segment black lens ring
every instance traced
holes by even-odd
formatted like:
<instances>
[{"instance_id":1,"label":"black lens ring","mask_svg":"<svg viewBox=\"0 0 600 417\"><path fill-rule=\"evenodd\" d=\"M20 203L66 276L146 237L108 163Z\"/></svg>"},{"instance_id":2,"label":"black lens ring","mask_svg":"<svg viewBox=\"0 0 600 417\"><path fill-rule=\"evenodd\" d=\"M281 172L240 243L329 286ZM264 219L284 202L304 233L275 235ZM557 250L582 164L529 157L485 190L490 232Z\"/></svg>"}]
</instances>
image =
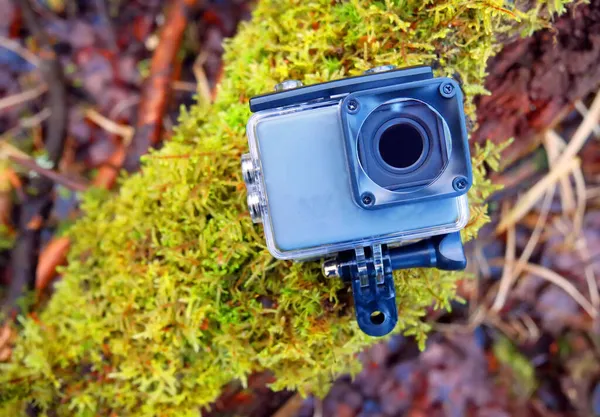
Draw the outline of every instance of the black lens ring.
<instances>
[{"instance_id":1,"label":"black lens ring","mask_svg":"<svg viewBox=\"0 0 600 417\"><path fill-rule=\"evenodd\" d=\"M372 151L378 164L386 170L394 174L406 174L414 171L423 165L429 154L431 145L428 132L422 125L412 118L406 117L398 117L385 121L377 130L372 141ZM388 129L402 124L408 125L415 129L420 135L422 142L423 148L419 157L414 163L406 167L394 167L386 162L381 155L380 150L380 142L383 135Z\"/></svg>"}]
</instances>

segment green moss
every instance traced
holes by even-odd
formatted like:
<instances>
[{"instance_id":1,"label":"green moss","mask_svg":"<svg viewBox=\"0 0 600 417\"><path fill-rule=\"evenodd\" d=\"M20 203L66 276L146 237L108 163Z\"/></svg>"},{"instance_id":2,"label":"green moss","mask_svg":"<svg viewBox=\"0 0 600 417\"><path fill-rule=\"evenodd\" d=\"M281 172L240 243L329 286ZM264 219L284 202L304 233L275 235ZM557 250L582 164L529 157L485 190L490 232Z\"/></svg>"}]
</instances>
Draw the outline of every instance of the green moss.
<instances>
[{"instance_id":1,"label":"green moss","mask_svg":"<svg viewBox=\"0 0 600 417\"><path fill-rule=\"evenodd\" d=\"M61 415L197 415L197 408L215 399L224 384L235 378L245 381L251 372L270 368L277 378L274 387L324 392L335 375L360 369L355 354L372 341L358 330L352 311L337 298L346 291L339 282L322 279L317 263L301 264L275 261L265 249L262 230L252 224L246 212L244 186L239 171L239 158L246 150L245 123L249 114L247 98L269 90L284 78L297 78L308 84L360 73L377 64L412 65L439 61L441 75L460 73L468 97L467 110L472 115L471 95L482 91L486 60L498 50L497 39L544 25L545 19L517 11L496 1L357 0L345 1L260 1L252 23L244 24L238 36L227 44L225 78L214 106L200 105L182 113L177 134L162 150L146 157L143 172L125 180L116 199L90 192L83 206L88 215L68 230L75 242L57 291L38 319L22 318L22 330L10 363L1 366L0 389L6 412L22 411L27 400ZM400 320L397 330L413 335L422 343L428 328L421 320L427 307L448 308L461 274L427 270L411 270L396 274ZM472 218L464 234L467 239L475 236L479 227L488 221L483 200L495 187L485 179L484 161L497 162L497 150L490 144L474 153L475 180L471 194Z\"/></svg>"},{"instance_id":2,"label":"green moss","mask_svg":"<svg viewBox=\"0 0 600 417\"><path fill-rule=\"evenodd\" d=\"M529 359L520 353L516 346L514 346L510 340L502 336L493 344L493 351L495 356L505 369L509 371L510 380L513 384L510 391L517 397L523 399L529 398L533 393L538 385L535 373L535 369Z\"/></svg>"}]
</instances>

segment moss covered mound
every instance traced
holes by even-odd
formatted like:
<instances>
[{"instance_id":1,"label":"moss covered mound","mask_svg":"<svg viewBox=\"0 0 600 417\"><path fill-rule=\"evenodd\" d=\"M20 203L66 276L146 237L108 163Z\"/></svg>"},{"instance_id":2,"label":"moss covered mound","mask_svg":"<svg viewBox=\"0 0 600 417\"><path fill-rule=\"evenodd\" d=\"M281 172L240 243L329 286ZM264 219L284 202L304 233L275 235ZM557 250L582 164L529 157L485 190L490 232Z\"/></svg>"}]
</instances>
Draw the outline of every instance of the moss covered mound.
<instances>
[{"instance_id":1,"label":"moss covered mound","mask_svg":"<svg viewBox=\"0 0 600 417\"><path fill-rule=\"evenodd\" d=\"M282 79L295 78L309 84L356 74L375 65L394 64L401 66L437 63L438 75L460 74L468 97L467 110L472 113L471 96L482 91L486 60L499 49L499 39L528 32L547 23L539 11L547 8L545 0L526 13L496 0L478 1L366 0L260 1L251 23L243 25L239 35L228 44L225 75L217 101L211 107L201 102L182 116L177 134L162 150L147 157L142 173L125 180L118 196L109 198L101 193L88 193L84 206L87 215L70 230L76 242L56 293L39 317L26 317L10 363L2 365L0 377L0 415L23 413L28 401L59 415L197 415L197 409L215 398L223 385L235 378L244 381L252 371L270 369L276 375L275 389L285 387L322 392L334 376L360 367L354 355L373 340L359 332L351 310L337 299L342 287L338 281L322 279L317 263L301 264L275 261L265 249L261 228L253 226L246 212L244 185L239 172L239 158L246 150L245 123L249 115L248 97L268 91ZM455 295L455 283L462 275L429 270L409 270L396 275L400 321L397 329L423 340L428 327L420 319L429 305L444 309ZM494 187L484 179L483 160L495 164L495 151L491 146L474 152L475 180L471 195L471 220L463 235L470 239L487 220L483 200Z\"/></svg>"}]
</instances>

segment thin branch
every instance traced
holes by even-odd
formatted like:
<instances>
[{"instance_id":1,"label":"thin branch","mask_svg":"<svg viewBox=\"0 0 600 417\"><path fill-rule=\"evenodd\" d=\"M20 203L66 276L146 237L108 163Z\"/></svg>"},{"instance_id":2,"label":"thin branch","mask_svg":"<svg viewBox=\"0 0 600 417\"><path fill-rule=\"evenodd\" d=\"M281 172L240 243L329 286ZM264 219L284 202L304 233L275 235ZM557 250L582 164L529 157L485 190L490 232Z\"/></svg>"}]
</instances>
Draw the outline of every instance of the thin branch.
<instances>
[{"instance_id":1,"label":"thin branch","mask_svg":"<svg viewBox=\"0 0 600 417\"><path fill-rule=\"evenodd\" d=\"M586 281L590 295L590 299L594 307L597 311L600 307L600 297L598 285L595 275L594 270L594 266L592 264L585 266L584 272L586 279Z\"/></svg>"},{"instance_id":2,"label":"thin branch","mask_svg":"<svg viewBox=\"0 0 600 417\"><path fill-rule=\"evenodd\" d=\"M198 93L198 86L195 84L191 82L183 81L179 80L175 80L172 84L172 88L177 91L187 92L192 93Z\"/></svg>"},{"instance_id":3,"label":"thin branch","mask_svg":"<svg viewBox=\"0 0 600 417\"><path fill-rule=\"evenodd\" d=\"M44 291L51 282L53 278L57 276L57 267L60 266L65 265L67 261L67 255L71 245L71 239L65 236L57 237L56 236L50 240L40 253L38 265L36 272L36 280L35 287L38 294Z\"/></svg>"},{"instance_id":4,"label":"thin branch","mask_svg":"<svg viewBox=\"0 0 600 417\"><path fill-rule=\"evenodd\" d=\"M565 175L567 175L579 165L579 161L575 157L584 144L600 117L600 92L595 98L586 116L575 132L564 151L557 160L555 166L523 196L515 206L510 214L501 221L497 228L498 233L504 232L510 224L514 224L522 218L533 206L549 187Z\"/></svg>"},{"instance_id":5,"label":"thin branch","mask_svg":"<svg viewBox=\"0 0 600 417\"><path fill-rule=\"evenodd\" d=\"M573 171L573 175L575 184L575 188L577 196L575 201L571 203L574 207L573 220L573 228L572 232L567 234L571 242L573 240L580 235L583 225L583 220L585 213L587 204L586 185L581 166L574 170ZM565 149L567 145L563 138L553 131L550 131L547 137L548 138L555 143L560 150ZM563 187L568 187L569 195L570 200L574 198L572 186L568 178L564 177L561 181L561 186L564 182L568 183Z\"/></svg>"},{"instance_id":6,"label":"thin branch","mask_svg":"<svg viewBox=\"0 0 600 417\"><path fill-rule=\"evenodd\" d=\"M548 281L561 288L569 295L593 318L597 317L598 312L594 307L577 289L573 284L559 274L549 269L541 266L528 263L524 265L524 270L529 273L535 275Z\"/></svg>"},{"instance_id":7,"label":"thin branch","mask_svg":"<svg viewBox=\"0 0 600 417\"><path fill-rule=\"evenodd\" d=\"M562 137L561 137L553 130L548 130L544 136L544 146L548 156L550 169L554 168L561 151L563 151L566 145ZM561 205L563 212L570 214L575 210L576 203L575 202L575 197L572 185L568 176L560 177L559 181L561 201Z\"/></svg>"},{"instance_id":8,"label":"thin branch","mask_svg":"<svg viewBox=\"0 0 600 417\"><path fill-rule=\"evenodd\" d=\"M297 415L299 410L302 406L303 400L300 394L296 393L280 408L274 413L272 417L292 417Z\"/></svg>"},{"instance_id":9,"label":"thin branch","mask_svg":"<svg viewBox=\"0 0 600 417\"><path fill-rule=\"evenodd\" d=\"M573 236L578 236L582 233L584 217L587 207L587 195L585 179L581 168L573 170L573 174L574 180L577 193L577 206L575 212L573 216L573 222L574 226L573 231Z\"/></svg>"},{"instance_id":10,"label":"thin branch","mask_svg":"<svg viewBox=\"0 0 600 417\"><path fill-rule=\"evenodd\" d=\"M88 186L81 182L69 178L53 170L44 168L39 165L32 158L24 158L11 155L10 160L44 177L73 191L79 192L83 192L87 190Z\"/></svg>"},{"instance_id":11,"label":"thin branch","mask_svg":"<svg viewBox=\"0 0 600 417\"><path fill-rule=\"evenodd\" d=\"M600 186L596 186L598 187L592 187L586 188L586 201L589 200L595 199L600 197Z\"/></svg>"},{"instance_id":12,"label":"thin branch","mask_svg":"<svg viewBox=\"0 0 600 417\"><path fill-rule=\"evenodd\" d=\"M41 176L30 179L27 189L28 193L25 200L20 206L18 236L10 255L10 269L13 274L3 307L10 316L18 312L17 301L23 294L25 290L34 288L35 283L41 237L41 229L51 210L53 202L52 190L53 182L47 178ZM29 31L34 37L43 50L45 59L40 68L48 89L46 100L46 106L52 111L46 123L44 145L51 166L58 166L63 153L67 132L67 93L62 68L51 46L48 42L48 36L40 26L28 0L18 0L23 19Z\"/></svg>"},{"instance_id":13,"label":"thin branch","mask_svg":"<svg viewBox=\"0 0 600 417\"><path fill-rule=\"evenodd\" d=\"M27 169L45 177L53 181L54 182L74 191L82 192L87 190L89 188L87 184L76 180L71 179L53 170L42 167L32 158L28 155L9 143L8 142L0 141L0 159L5 159L10 160Z\"/></svg>"},{"instance_id":14,"label":"thin branch","mask_svg":"<svg viewBox=\"0 0 600 417\"><path fill-rule=\"evenodd\" d=\"M516 276L520 275L523 270L523 265L528 262L538 242L545 227L553 198L557 187L553 186L545 195L535 227L528 241L515 266L514 274Z\"/></svg>"},{"instance_id":15,"label":"thin branch","mask_svg":"<svg viewBox=\"0 0 600 417\"><path fill-rule=\"evenodd\" d=\"M123 166L127 171L132 172L140 168L140 157L147 153L150 148L159 145L164 128L163 123L163 118L168 106L172 88L172 84L177 56L190 14L189 9L198 5L199 0L178 0L170 2L169 11L160 32L159 41L151 60L149 76L144 81L134 134L127 151Z\"/></svg>"},{"instance_id":16,"label":"thin branch","mask_svg":"<svg viewBox=\"0 0 600 417\"><path fill-rule=\"evenodd\" d=\"M595 275L594 268L594 264L588 248L587 241L583 233L576 245L581 255L582 259L584 263L584 273L586 280L590 297L592 304L596 309L600 309L600 297L598 285Z\"/></svg>"},{"instance_id":17,"label":"thin branch","mask_svg":"<svg viewBox=\"0 0 600 417\"><path fill-rule=\"evenodd\" d=\"M32 100L44 94L47 90L47 84L42 84L34 88L0 99L0 110L22 104Z\"/></svg>"},{"instance_id":18,"label":"thin branch","mask_svg":"<svg viewBox=\"0 0 600 417\"><path fill-rule=\"evenodd\" d=\"M7 159L13 156L25 158L30 158L30 156L13 145L8 142L4 141L0 141L0 159Z\"/></svg>"},{"instance_id":19,"label":"thin branch","mask_svg":"<svg viewBox=\"0 0 600 417\"><path fill-rule=\"evenodd\" d=\"M514 276L513 271L516 252L516 233L514 225L510 225L507 229L507 239L504 266L499 288L497 295L491 309L496 312L500 311L504 305L513 282L513 278ZM502 214L505 216L509 209L507 201L502 208Z\"/></svg>"},{"instance_id":20,"label":"thin branch","mask_svg":"<svg viewBox=\"0 0 600 417\"><path fill-rule=\"evenodd\" d=\"M51 111L49 108L45 108L32 116L23 118L19 120L19 127L24 128L32 128L38 126L51 116Z\"/></svg>"},{"instance_id":21,"label":"thin branch","mask_svg":"<svg viewBox=\"0 0 600 417\"><path fill-rule=\"evenodd\" d=\"M117 42L113 25L108 12L107 4L107 0L95 0L95 4L98 15L103 23L106 30L105 31L110 50L117 53L118 49Z\"/></svg>"},{"instance_id":22,"label":"thin branch","mask_svg":"<svg viewBox=\"0 0 600 417\"><path fill-rule=\"evenodd\" d=\"M555 169L553 169L539 181L526 193L518 201L509 214L502 219L496 230L497 233L502 233L510 226L516 224L524 215L528 213L538 200L562 177L568 175L581 164L578 158L572 158L561 165L557 162Z\"/></svg>"},{"instance_id":23,"label":"thin branch","mask_svg":"<svg viewBox=\"0 0 600 417\"><path fill-rule=\"evenodd\" d=\"M40 124L50 117L52 111L48 108L46 108L32 116L19 119L18 124L0 135L0 141L5 141L14 136L19 132L25 129L32 128Z\"/></svg>"},{"instance_id":24,"label":"thin branch","mask_svg":"<svg viewBox=\"0 0 600 417\"><path fill-rule=\"evenodd\" d=\"M585 106L581 100L577 100L579 101L576 101L574 107L575 105L576 110L580 113L582 117L586 117L589 111ZM600 124L596 124L592 129L593 129L594 135L596 138L600 138Z\"/></svg>"},{"instance_id":25,"label":"thin branch","mask_svg":"<svg viewBox=\"0 0 600 417\"><path fill-rule=\"evenodd\" d=\"M115 122L107 118L92 108L85 111L85 116L108 132L122 137L126 145L130 143L134 133L134 128L130 126L126 125L122 125Z\"/></svg>"},{"instance_id":26,"label":"thin branch","mask_svg":"<svg viewBox=\"0 0 600 417\"><path fill-rule=\"evenodd\" d=\"M536 324L534 320L527 314L523 314L525 315L521 316L521 320L524 324L530 335L530 340L535 341L536 341L541 337L541 333L538 326Z\"/></svg>"},{"instance_id":27,"label":"thin branch","mask_svg":"<svg viewBox=\"0 0 600 417\"><path fill-rule=\"evenodd\" d=\"M0 46L12 51L17 54L30 63L38 68L40 66L41 60L34 54L26 48L21 45L20 43L2 36L0 36Z\"/></svg>"},{"instance_id":28,"label":"thin branch","mask_svg":"<svg viewBox=\"0 0 600 417\"><path fill-rule=\"evenodd\" d=\"M110 111L109 115L109 119L114 120L118 118L122 112L131 107L138 104L140 101L140 96L133 96L125 100L121 101Z\"/></svg>"},{"instance_id":29,"label":"thin branch","mask_svg":"<svg viewBox=\"0 0 600 417\"><path fill-rule=\"evenodd\" d=\"M583 146L588 137L593 130L594 126L596 126L600 117L600 92L598 92L584 119L575 132L569 142L565 150L561 155L557 162L559 166L565 163L570 159L576 156L579 151Z\"/></svg>"},{"instance_id":30,"label":"thin branch","mask_svg":"<svg viewBox=\"0 0 600 417\"><path fill-rule=\"evenodd\" d=\"M209 104L212 99L211 95L212 96L207 78L203 67L209 54L205 51L201 51L201 52L194 61L192 69L197 82L198 102L202 105Z\"/></svg>"}]
</instances>

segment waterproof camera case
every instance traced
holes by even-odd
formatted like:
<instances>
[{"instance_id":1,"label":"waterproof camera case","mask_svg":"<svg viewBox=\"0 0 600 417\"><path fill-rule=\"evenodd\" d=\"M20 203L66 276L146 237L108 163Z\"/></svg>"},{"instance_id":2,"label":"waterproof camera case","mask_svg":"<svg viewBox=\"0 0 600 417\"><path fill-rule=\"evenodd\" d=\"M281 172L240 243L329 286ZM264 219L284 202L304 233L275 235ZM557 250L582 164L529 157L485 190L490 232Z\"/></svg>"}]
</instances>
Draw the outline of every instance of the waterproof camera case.
<instances>
[{"instance_id":1,"label":"waterproof camera case","mask_svg":"<svg viewBox=\"0 0 600 417\"><path fill-rule=\"evenodd\" d=\"M242 157L242 170L248 193L248 206L254 223L263 223L268 250L278 259L309 260L327 258L322 267L327 277L340 277L351 282L359 327L368 334L379 337L390 332L398 321L392 272L395 268L434 267L449 270L463 269L467 264L458 231L466 225L469 215L466 194L472 182L472 177L461 89L453 79L434 78L430 67L416 67L396 70L391 67L378 67L360 76L303 87L299 81L287 81L277 86L275 93L254 97L249 101L253 115L246 126L250 152Z\"/></svg>"}]
</instances>

